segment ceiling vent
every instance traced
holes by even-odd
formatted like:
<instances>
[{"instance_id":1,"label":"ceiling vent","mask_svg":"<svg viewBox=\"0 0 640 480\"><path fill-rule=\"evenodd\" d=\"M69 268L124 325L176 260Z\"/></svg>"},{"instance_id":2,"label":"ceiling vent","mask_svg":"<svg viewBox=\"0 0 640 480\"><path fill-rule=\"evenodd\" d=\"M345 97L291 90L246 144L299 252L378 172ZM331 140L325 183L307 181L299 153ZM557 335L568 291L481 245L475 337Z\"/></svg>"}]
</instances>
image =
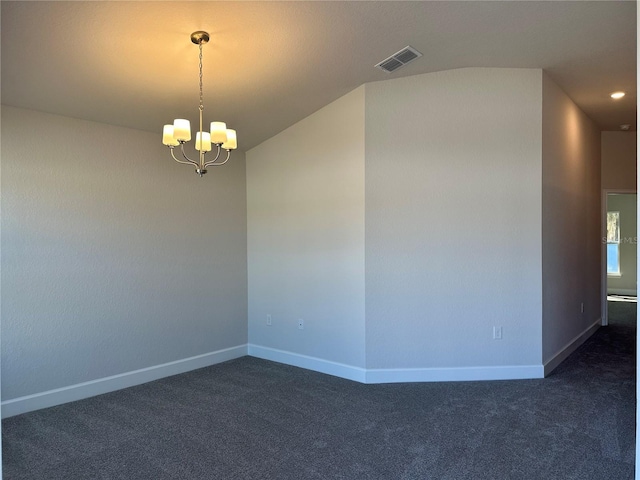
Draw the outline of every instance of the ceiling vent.
<instances>
[{"instance_id":1,"label":"ceiling vent","mask_svg":"<svg viewBox=\"0 0 640 480\"><path fill-rule=\"evenodd\" d=\"M374 66L388 73L390 73L418 58L422 56L422 54L411 46L408 46Z\"/></svg>"}]
</instances>

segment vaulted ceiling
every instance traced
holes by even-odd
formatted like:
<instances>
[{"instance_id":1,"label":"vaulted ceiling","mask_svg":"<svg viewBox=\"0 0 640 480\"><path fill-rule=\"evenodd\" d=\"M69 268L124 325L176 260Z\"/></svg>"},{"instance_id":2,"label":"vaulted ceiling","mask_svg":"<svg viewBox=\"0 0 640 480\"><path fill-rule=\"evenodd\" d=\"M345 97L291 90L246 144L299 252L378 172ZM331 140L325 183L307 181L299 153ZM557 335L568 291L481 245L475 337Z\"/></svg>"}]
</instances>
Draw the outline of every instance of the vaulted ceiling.
<instances>
[{"instance_id":1,"label":"vaulted ceiling","mask_svg":"<svg viewBox=\"0 0 640 480\"><path fill-rule=\"evenodd\" d=\"M465 67L543 68L602 130L618 130L621 123L636 128L636 3L632 1L464 1L345 1L103 2L85 1L61 2L1 1L1 99L4 104L155 132L160 142L162 125L178 118L198 119L198 48L188 39L192 31L207 30L213 38L204 48L204 91L205 121L222 120L238 131L240 148L249 149L362 84L397 77ZM423 53L423 57L389 75L373 66L409 44ZM608 95L615 90L626 90L627 96L615 102Z\"/></svg>"}]
</instances>

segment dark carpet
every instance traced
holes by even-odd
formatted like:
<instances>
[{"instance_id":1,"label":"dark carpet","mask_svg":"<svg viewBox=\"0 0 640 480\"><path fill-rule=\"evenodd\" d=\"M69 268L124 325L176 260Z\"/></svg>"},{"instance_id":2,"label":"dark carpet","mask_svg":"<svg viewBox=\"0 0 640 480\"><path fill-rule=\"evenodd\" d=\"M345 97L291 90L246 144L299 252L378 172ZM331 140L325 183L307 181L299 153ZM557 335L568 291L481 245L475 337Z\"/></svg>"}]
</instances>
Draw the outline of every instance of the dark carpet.
<instances>
[{"instance_id":1,"label":"dark carpet","mask_svg":"<svg viewBox=\"0 0 640 480\"><path fill-rule=\"evenodd\" d=\"M635 455L635 371L636 303L610 302L611 325L600 329L547 378L541 380L365 385L305 370L248 357L112 393L6 419L2 423L3 470L5 479L225 479L438 479L590 479L625 480L633 478Z\"/></svg>"}]
</instances>

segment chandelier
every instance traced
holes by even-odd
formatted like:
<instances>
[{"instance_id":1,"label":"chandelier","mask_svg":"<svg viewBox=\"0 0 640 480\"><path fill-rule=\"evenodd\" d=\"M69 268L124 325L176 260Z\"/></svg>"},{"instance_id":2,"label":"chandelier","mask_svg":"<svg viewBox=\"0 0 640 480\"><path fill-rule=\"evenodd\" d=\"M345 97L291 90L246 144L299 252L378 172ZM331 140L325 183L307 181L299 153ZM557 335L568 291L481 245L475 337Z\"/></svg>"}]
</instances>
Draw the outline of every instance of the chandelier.
<instances>
[{"instance_id":1,"label":"chandelier","mask_svg":"<svg viewBox=\"0 0 640 480\"><path fill-rule=\"evenodd\" d=\"M171 155L176 162L183 164L193 165L197 174L201 177L206 173L208 167L224 165L229 160L231 151L237 148L237 138L236 131L227 128L225 122L211 122L209 131L203 131L203 89L202 48L209 40L209 34L204 31L195 31L190 37L192 42L198 45L199 49L199 130L196 134L195 148L198 153L198 161L192 160L186 155L184 147L185 143L191 140L191 129L189 120L183 119L175 119L173 124L163 126L163 144L169 147ZM218 152L213 160L205 161L205 155L212 150L214 144ZM174 148L179 145L183 159L176 158ZM226 159L219 162L222 150L227 150Z\"/></svg>"}]
</instances>

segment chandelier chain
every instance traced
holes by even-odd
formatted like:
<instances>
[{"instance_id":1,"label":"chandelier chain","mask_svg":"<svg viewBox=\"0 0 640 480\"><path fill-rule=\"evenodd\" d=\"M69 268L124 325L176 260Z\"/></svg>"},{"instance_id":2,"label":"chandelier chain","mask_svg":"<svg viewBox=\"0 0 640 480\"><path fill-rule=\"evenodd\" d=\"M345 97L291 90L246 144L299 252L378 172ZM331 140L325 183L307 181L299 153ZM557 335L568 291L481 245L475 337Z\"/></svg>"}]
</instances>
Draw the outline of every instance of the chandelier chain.
<instances>
[{"instance_id":1,"label":"chandelier chain","mask_svg":"<svg viewBox=\"0 0 640 480\"><path fill-rule=\"evenodd\" d=\"M204 107L203 106L203 68L202 57L203 59L202 48L203 44L201 40L199 43L199 89L200 87L199 107L200 111L202 111Z\"/></svg>"}]
</instances>

